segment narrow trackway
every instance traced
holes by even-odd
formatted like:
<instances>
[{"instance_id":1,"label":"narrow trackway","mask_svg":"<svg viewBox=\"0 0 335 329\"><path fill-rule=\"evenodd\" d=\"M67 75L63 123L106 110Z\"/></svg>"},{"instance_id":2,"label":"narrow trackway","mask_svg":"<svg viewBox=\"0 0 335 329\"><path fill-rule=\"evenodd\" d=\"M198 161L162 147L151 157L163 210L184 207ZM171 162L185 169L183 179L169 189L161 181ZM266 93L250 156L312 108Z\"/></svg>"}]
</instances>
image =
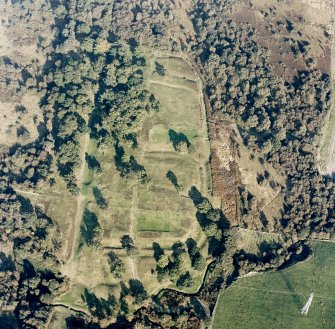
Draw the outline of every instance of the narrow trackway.
<instances>
[{"instance_id":1,"label":"narrow trackway","mask_svg":"<svg viewBox=\"0 0 335 329\"><path fill-rule=\"evenodd\" d=\"M24 191L25 190L15 189L15 192L23 194L25 194L37 196L41 196L41 194L36 192Z\"/></svg>"},{"instance_id":2,"label":"narrow trackway","mask_svg":"<svg viewBox=\"0 0 335 329\"><path fill-rule=\"evenodd\" d=\"M49 192L48 194L47 194L43 192L39 193L40 192L35 192L18 189L14 189L16 193L25 194L40 197L44 198L47 197L59 198L63 196L62 194L56 191Z\"/></svg>"},{"instance_id":3,"label":"narrow trackway","mask_svg":"<svg viewBox=\"0 0 335 329\"><path fill-rule=\"evenodd\" d=\"M88 133L86 133L83 140L80 157L81 161L81 165L80 169L77 174L77 184L80 189L79 195L77 199L76 215L72 223L68 242L67 255L67 260L69 261L73 259L79 235L80 230L79 229L83 214L85 199L87 198L82 194L81 190L84 179L85 171L85 154L88 149L90 137Z\"/></svg>"},{"instance_id":4,"label":"narrow trackway","mask_svg":"<svg viewBox=\"0 0 335 329\"><path fill-rule=\"evenodd\" d=\"M319 165L319 171L324 175L333 175L335 172L335 126L334 122L335 118L335 102L334 97L331 97L331 102L329 111L327 116L323 130L321 142L319 149L318 156L320 164ZM331 60L330 75L331 91L334 95L335 89L335 59L333 55L335 50L335 24L331 24L331 33L332 37L330 42L331 52ZM322 154L322 149L327 142L325 138L329 137L326 130L331 130L331 141L326 155ZM333 9L332 21L335 21L335 12ZM335 1L333 0L333 4L335 8Z\"/></svg>"},{"instance_id":5,"label":"narrow trackway","mask_svg":"<svg viewBox=\"0 0 335 329\"><path fill-rule=\"evenodd\" d=\"M156 84L161 85L172 88L179 89L191 92L196 92L193 89L188 87L175 84L169 83L169 82L153 80L149 80L149 83L152 84ZM190 81L192 81L191 79ZM194 82L196 82L195 80Z\"/></svg>"},{"instance_id":6,"label":"narrow trackway","mask_svg":"<svg viewBox=\"0 0 335 329\"><path fill-rule=\"evenodd\" d=\"M130 217L129 236L133 239L134 245L135 243L136 231L137 217L138 197L138 189L136 184L133 188L132 200L130 213ZM133 279L138 279L138 274L136 262L136 256L134 255L130 257L128 257L128 259L129 265L131 269Z\"/></svg>"}]
</instances>

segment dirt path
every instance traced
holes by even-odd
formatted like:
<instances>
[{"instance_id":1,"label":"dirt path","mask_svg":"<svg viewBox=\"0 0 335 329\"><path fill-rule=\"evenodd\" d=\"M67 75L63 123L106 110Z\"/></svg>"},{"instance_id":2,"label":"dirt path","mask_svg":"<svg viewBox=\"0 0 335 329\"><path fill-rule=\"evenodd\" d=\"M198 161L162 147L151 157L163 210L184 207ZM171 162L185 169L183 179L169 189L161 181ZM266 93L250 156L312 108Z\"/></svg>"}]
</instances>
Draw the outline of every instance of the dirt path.
<instances>
[{"instance_id":1,"label":"dirt path","mask_svg":"<svg viewBox=\"0 0 335 329\"><path fill-rule=\"evenodd\" d=\"M50 197L57 198L64 196L61 193L54 191L47 193L49 194L43 193L35 192L18 189L15 189L16 194L17 193L30 195L44 198L46 197Z\"/></svg>"},{"instance_id":2,"label":"dirt path","mask_svg":"<svg viewBox=\"0 0 335 329\"><path fill-rule=\"evenodd\" d=\"M85 153L87 152L90 138L88 133L86 133L83 140L81 148L81 155L80 153L81 165L79 170L77 173L77 184L80 189L79 195L77 199L76 215L72 223L68 242L67 253L67 259L68 261L72 260L74 256L78 238L79 236L79 229L83 213L86 196L81 193L81 188L84 180L85 168Z\"/></svg>"},{"instance_id":3,"label":"dirt path","mask_svg":"<svg viewBox=\"0 0 335 329\"><path fill-rule=\"evenodd\" d=\"M191 88L189 88L185 86L174 84L168 82L153 80L149 80L149 83L154 84L156 84L166 86L172 88L179 89L191 92L195 92L196 91ZM195 80L194 82L196 82Z\"/></svg>"},{"instance_id":4,"label":"dirt path","mask_svg":"<svg viewBox=\"0 0 335 329\"><path fill-rule=\"evenodd\" d=\"M321 143L318 154L319 167L319 171L323 174L331 175L335 173L335 117L335 101L334 96L332 96L331 99L330 109L326 119L326 122L323 129ZM335 3L333 0L333 14L331 28L332 32L331 45L331 69L330 76L331 90L333 95L335 91L335 60L334 56L335 48L335 23L334 25L335 17ZM331 142L330 142L327 150L323 150L327 144L327 138L331 138Z\"/></svg>"},{"instance_id":5,"label":"dirt path","mask_svg":"<svg viewBox=\"0 0 335 329\"><path fill-rule=\"evenodd\" d=\"M136 229L137 217L138 195L138 189L136 184L133 188L132 203L131 202L130 219L131 219L129 229L129 236L132 238L135 245ZM138 279L137 265L136 262L136 256L131 256L133 257L128 257L129 266L130 266L132 274L133 279Z\"/></svg>"},{"instance_id":6,"label":"dirt path","mask_svg":"<svg viewBox=\"0 0 335 329\"><path fill-rule=\"evenodd\" d=\"M41 196L41 194L39 193L26 191L17 189L16 188L15 192L23 194L25 194L37 196Z\"/></svg>"}]
</instances>

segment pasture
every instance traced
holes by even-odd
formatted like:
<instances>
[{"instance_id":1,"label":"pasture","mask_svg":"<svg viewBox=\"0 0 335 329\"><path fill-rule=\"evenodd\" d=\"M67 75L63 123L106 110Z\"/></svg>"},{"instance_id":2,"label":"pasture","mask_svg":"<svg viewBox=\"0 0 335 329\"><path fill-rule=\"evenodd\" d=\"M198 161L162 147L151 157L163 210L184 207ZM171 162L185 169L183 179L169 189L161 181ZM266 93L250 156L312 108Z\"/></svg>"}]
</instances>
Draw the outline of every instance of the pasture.
<instances>
[{"instance_id":1,"label":"pasture","mask_svg":"<svg viewBox=\"0 0 335 329\"><path fill-rule=\"evenodd\" d=\"M228 328L233 329L267 329L271 328L286 329L333 329L335 322L335 285L334 281L335 271L335 244L331 242L313 242L311 246L314 254L305 261L283 270L240 279L228 289L222 291L218 303L213 321L212 329ZM311 293L314 293L314 299L307 316L301 316L300 311Z\"/></svg>"}]
</instances>

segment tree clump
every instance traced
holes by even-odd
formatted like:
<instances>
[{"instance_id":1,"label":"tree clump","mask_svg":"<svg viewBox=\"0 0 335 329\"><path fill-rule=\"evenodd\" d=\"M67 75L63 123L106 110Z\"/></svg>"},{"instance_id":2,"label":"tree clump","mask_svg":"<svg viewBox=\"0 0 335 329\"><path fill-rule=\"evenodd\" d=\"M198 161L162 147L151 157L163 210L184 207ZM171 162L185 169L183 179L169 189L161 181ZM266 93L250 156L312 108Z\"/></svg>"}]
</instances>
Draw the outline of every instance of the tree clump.
<instances>
[{"instance_id":1,"label":"tree clump","mask_svg":"<svg viewBox=\"0 0 335 329\"><path fill-rule=\"evenodd\" d=\"M124 264L118 256L112 251L111 251L107 254L108 260L108 262L110 266L110 269L112 273L116 279L120 279L125 271L125 266Z\"/></svg>"}]
</instances>

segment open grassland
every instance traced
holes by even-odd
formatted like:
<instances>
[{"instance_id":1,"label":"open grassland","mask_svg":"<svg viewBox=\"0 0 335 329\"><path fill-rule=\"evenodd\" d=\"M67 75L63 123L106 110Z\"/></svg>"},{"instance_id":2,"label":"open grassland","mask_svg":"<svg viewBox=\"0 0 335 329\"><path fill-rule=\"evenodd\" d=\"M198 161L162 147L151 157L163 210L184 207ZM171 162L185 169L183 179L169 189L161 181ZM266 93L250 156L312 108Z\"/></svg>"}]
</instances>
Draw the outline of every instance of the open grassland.
<instances>
[{"instance_id":1,"label":"open grassland","mask_svg":"<svg viewBox=\"0 0 335 329\"><path fill-rule=\"evenodd\" d=\"M335 243L329 242L313 242L312 246L313 254L310 258L303 262L281 271L240 279L231 287L223 291L218 302L212 328L217 329L225 328L234 329L267 329L271 328L286 329L329 329L334 328L335 320L335 285L334 281L335 271ZM307 301L310 293L314 293L314 299L307 317L300 315L300 310Z\"/></svg>"},{"instance_id":2,"label":"open grassland","mask_svg":"<svg viewBox=\"0 0 335 329\"><path fill-rule=\"evenodd\" d=\"M178 241L184 242L189 238L194 239L207 261L211 259L208 255L206 238L195 217L196 209L188 196L188 192L192 186L196 186L204 196L209 197L211 186L209 167L209 144L200 81L189 65L179 58L150 58L152 72L149 82L150 89L160 104L160 112L152 114L144 120L142 128L138 134L138 150L127 149L145 169L151 182L144 185L136 181L127 181L121 177L115 165L114 157L115 153L114 148L98 148L96 141L90 138L86 151L99 162L102 171L94 172L84 163L85 168L83 175L80 195L82 211L86 209L95 214L100 225L101 235L99 246L86 246L79 231L83 221L76 223L77 240L74 233L74 244L71 258L63 267L62 271L75 283L69 293L61 297L58 302L86 312L87 308L81 297L85 287L100 297L107 298L108 294L113 294L118 298L120 291L120 280L127 284L130 279L139 279L149 294L156 293L162 288L167 287L175 288L175 284L167 280L159 283L153 270L157 264L154 258L153 244L157 242L168 256L172 253L171 246ZM124 262L125 270L121 279L116 279L111 272L107 255L111 250ZM189 271L194 280L194 286L186 288L186 292L195 292L200 287L205 270L201 271L194 271L189 260L184 271ZM177 152L170 137L174 134L185 136L190 146L186 152ZM122 248L121 239L128 234L134 241L137 251L134 257L128 257L126 250ZM104 199L105 207L98 204L96 194L97 188ZM167 176L171 171L178 181L178 189ZM157 72L157 62L161 70L159 75Z\"/></svg>"},{"instance_id":3,"label":"open grassland","mask_svg":"<svg viewBox=\"0 0 335 329\"><path fill-rule=\"evenodd\" d=\"M238 250L243 250L248 253L257 255L259 253L263 251L263 248L275 247L284 242L280 234L263 232L259 231L255 231L247 229L239 228L235 235L236 241L236 246Z\"/></svg>"}]
</instances>

